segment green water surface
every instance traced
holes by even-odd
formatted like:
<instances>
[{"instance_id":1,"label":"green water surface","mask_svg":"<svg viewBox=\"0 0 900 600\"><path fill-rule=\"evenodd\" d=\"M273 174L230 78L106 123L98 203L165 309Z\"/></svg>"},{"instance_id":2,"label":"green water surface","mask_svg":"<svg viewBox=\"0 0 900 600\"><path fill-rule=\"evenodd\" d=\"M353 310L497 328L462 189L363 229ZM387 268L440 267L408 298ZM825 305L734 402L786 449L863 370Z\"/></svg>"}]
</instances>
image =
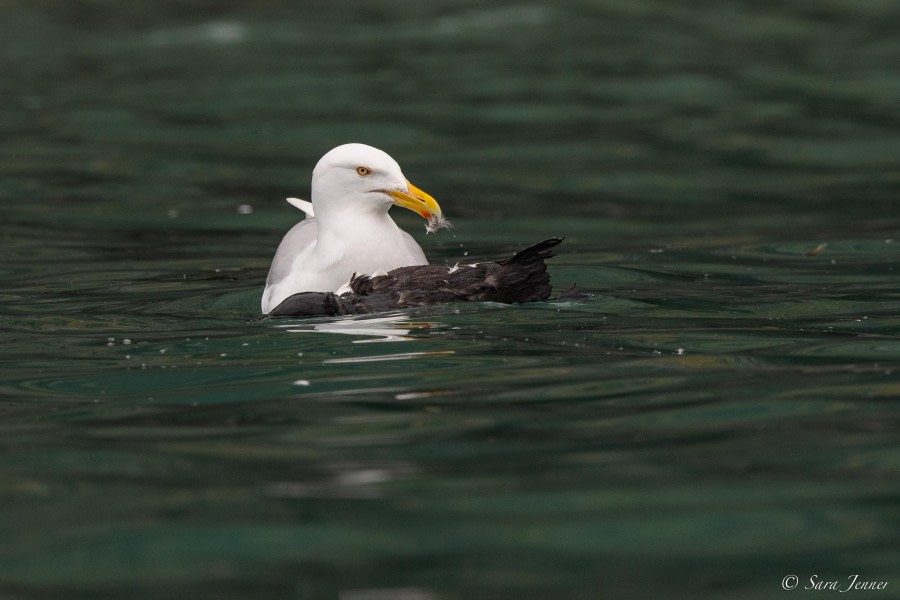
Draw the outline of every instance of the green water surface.
<instances>
[{"instance_id":1,"label":"green water surface","mask_svg":"<svg viewBox=\"0 0 900 600\"><path fill-rule=\"evenodd\" d=\"M685 2L592 0L537 3L442 1L301 2L0 0L0 598L332 598L347 600L858 597L896 599L900 585L900 408L900 4L890 1ZM392 212L437 264L505 256L541 238L566 237L550 269L557 292L574 283L590 297L519 306L447 305L354 318L259 320L258 306L266 271L280 237L301 216L283 198L308 195L310 170L325 151L349 140L377 145L396 157L408 178L438 198L456 228L428 236L416 215ZM813 577L846 585L853 574L888 587L852 592L805 590Z\"/></svg>"}]
</instances>

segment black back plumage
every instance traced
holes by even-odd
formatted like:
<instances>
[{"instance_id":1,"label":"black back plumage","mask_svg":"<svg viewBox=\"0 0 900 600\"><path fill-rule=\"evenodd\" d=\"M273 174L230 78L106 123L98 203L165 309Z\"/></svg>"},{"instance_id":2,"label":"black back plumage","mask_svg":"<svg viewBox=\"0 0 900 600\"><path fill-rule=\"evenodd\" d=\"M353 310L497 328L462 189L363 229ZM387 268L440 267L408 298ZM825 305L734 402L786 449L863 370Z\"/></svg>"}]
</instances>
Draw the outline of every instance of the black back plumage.
<instances>
[{"instance_id":1,"label":"black back plumage","mask_svg":"<svg viewBox=\"0 0 900 600\"><path fill-rule=\"evenodd\" d=\"M298 316L326 316L360 314L450 302L487 301L506 303L520 303L546 300L551 292L550 278L544 261L553 256L553 249L562 242L562 238L550 238L521 250L509 259L450 267L435 265L401 267L384 275L372 276L363 275L354 277L350 284L351 291L339 296L333 293L303 292L290 296L269 313L269 317Z\"/></svg>"}]
</instances>

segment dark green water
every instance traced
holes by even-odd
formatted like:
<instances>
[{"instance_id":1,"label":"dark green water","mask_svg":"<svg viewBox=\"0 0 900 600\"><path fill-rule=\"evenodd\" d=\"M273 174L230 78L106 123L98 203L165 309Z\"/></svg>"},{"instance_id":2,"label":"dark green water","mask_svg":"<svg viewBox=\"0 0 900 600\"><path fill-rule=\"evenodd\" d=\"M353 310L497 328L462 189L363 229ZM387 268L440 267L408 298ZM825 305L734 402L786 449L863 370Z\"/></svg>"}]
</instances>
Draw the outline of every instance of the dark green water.
<instances>
[{"instance_id":1,"label":"dark green water","mask_svg":"<svg viewBox=\"0 0 900 600\"><path fill-rule=\"evenodd\" d=\"M853 597L896 598L900 587L900 449L900 36L900 4L886 0L755 2L578 1L534 4L462 2L65 2L0 0L0 598L336 598L350 600ZM428 237L414 214L395 214L435 262L502 256L541 238L567 237L550 270L558 290L576 282L591 298L521 306L459 305L338 320L256 321L264 275L279 238L300 215L282 199L308 195L309 172L323 152L346 141L364 141L392 153L412 181L438 198L457 228ZM852 593L806 590L812 576L844 586L853 574L888 587ZM797 590L781 589L787 575L799 577Z\"/></svg>"}]
</instances>

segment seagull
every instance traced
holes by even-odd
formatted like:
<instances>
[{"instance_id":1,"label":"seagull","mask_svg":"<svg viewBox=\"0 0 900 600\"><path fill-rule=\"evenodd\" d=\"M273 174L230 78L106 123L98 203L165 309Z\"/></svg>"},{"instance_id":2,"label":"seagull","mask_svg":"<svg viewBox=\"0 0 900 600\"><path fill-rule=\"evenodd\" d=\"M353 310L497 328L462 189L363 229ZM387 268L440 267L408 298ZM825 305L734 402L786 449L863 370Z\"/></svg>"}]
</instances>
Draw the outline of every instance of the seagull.
<instances>
[{"instance_id":1,"label":"seagull","mask_svg":"<svg viewBox=\"0 0 900 600\"><path fill-rule=\"evenodd\" d=\"M308 215L285 235L278 247L270 268L261 302L262 313L268 314L290 295L303 292L337 292L355 276L384 273L402 267L428 264L424 252L412 236L398 227L387 213L393 204L411 210L428 220L427 231L449 226L437 201L405 178L398 163L384 151L364 144L350 143L333 148L319 160L312 173L311 202L292 198L287 200Z\"/></svg>"}]
</instances>

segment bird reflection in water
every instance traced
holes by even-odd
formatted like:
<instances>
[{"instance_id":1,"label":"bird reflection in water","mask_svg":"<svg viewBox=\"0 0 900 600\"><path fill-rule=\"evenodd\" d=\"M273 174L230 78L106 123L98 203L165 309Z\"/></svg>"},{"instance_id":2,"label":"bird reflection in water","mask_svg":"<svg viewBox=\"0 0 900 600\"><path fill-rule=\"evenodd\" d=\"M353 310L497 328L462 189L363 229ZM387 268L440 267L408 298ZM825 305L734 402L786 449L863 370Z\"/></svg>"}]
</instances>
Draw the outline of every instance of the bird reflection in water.
<instances>
[{"instance_id":1,"label":"bird reflection in water","mask_svg":"<svg viewBox=\"0 0 900 600\"><path fill-rule=\"evenodd\" d=\"M365 339L353 340L353 343L396 342L411 341L417 337L409 335L412 329L429 328L437 327L438 323L430 322L411 322L406 315L392 315L388 316L366 319L344 319L326 322L309 324L288 324L276 326L284 329L290 333L326 333L357 336L361 336Z\"/></svg>"}]
</instances>

